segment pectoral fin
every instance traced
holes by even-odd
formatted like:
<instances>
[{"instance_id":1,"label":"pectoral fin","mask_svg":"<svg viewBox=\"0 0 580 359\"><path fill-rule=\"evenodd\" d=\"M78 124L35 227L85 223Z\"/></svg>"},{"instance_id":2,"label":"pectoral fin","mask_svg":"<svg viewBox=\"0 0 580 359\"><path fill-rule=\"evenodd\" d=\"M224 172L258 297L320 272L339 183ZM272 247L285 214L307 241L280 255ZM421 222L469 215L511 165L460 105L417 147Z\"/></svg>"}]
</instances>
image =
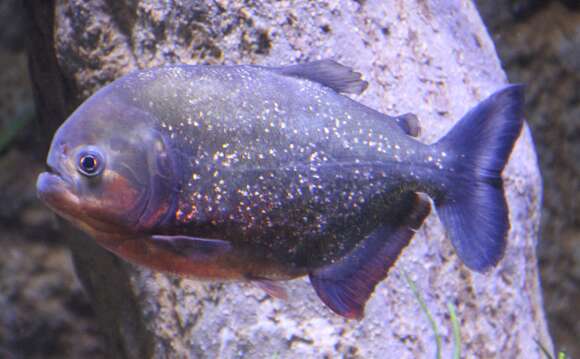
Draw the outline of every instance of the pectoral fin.
<instances>
[{"instance_id":1,"label":"pectoral fin","mask_svg":"<svg viewBox=\"0 0 580 359\"><path fill-rule=\"evenodd\" d=\"M153 235L149 239L158 247L170 251L177 255L187 257L193 260L207 260L219 256L224 255L232 249L230 242L221 240L182 236Z\"/></svg>"},{"instance_id":2,"label":"pectoral fin","mask_svg":"<svg viewBox=\"0 0 580 359\"><path fill-rule=\"evenodd\" d=\"M310 280L316 292L322 301L332 310L342 316L352 319L359 319L363 317L365 304L374 290L375 286L387 276L388 271L395 262L401 252L408 244L415 231L421 224L430 211L430 203L425 197L411 192L408 197L401 202L401 216L396 217L388 224L383 225L370 234L348 255L340 261L315 270L310 273Z\"/></svg>"}]
</instances>

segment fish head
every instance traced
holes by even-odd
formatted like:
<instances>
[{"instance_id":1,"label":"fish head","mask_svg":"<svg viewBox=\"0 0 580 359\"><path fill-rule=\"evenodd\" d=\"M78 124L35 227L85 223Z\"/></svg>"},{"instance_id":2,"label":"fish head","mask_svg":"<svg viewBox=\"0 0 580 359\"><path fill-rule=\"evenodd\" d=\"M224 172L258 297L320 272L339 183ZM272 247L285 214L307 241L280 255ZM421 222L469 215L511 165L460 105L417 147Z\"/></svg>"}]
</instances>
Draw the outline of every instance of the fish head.
<instances>
[{"instance_id":1,"label":"fish head","mask_svg":"<svg viewBox=\"0 0 580 359\"><path fill-rule=\"evenodd\" d=\"M166 217L175 196L175 168L167 141L156 128L157 118L149 112L120 96L106 92L96 94L79 107L63 124L57 131L52 141L47 160L49 170L39 175L37 182L38 197L57 213L93 236L125 233L129 234L147 230Z\"/></svg>"}]
</instances>

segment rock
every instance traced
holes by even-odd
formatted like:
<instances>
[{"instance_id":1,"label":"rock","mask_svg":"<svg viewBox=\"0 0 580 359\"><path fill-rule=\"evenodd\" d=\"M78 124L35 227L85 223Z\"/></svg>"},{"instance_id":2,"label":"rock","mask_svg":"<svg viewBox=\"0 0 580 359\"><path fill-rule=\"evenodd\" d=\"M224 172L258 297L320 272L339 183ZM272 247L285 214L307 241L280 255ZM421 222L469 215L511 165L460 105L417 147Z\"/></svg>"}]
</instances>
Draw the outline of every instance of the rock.
<instances>
[{"instance_id":1,"label":"rock","mask_svg":"<svg viewBox=\"0 0 580 359\"><path fill-rule=\"evenodd\" d=\"M385 356L405 358L434 357L437 344L426 317L402 275L404 269L416 283L441 333L444 357L451 357L453 341L447 303L455 303L460 318L463 354L467 357L542 357L536 339L551 351L551 340L547 332L539 286L535 250L539 220L541 182L530 134L526 127L505 172L512 226L506 255L498 267L485 274L472 273L459 262L436 215L431 215L367 305L366 318L360 322L343 320L323 307L305 278L287 283L291 300L274 300L249 285L237 283L208 283L164 275L126 264L74 231L68 231L77 271L95 306L113 357L141 358L146 357L327 357L380 358ZM251 3L223 0L212 2L176 0L171 4L133 0L125 2L69 0L33 6L28 5L38 30L33 37L40 47L31 53L32 75L46 128L55 128L73 108L98 88L131 70L169 63L250 63L276 65L331 57L362 72L371 86L358 100L387 114L417 113L424 130L420 140L430 142L440 137L472 106L506 82L491 41L472 3L455 1L348 1ZM47 45L41 39L55 40ZM56 82L49 87L46 78Z\"/></svg>"}]
</instances>

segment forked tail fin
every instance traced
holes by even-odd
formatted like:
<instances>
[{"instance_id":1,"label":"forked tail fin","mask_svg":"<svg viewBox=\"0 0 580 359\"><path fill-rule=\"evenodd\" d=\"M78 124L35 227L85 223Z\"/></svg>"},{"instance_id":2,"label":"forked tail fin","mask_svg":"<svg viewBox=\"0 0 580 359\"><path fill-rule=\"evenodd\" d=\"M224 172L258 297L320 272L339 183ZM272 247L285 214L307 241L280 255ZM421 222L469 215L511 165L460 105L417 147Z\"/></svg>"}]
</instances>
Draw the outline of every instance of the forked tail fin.
<instances>
[{"instance_id":1,"label":"forked tail fin","mask_svg":"<svg viewBox=\"0 0 580 359\"><path fill-rule=\"evenodd\" d=\"M466 114L436 145L442 151L446 151L455 156L453 185L444 196L435 203L439 215L460 258L471 269L482 272L495 265L502 258L506 243L506 239L509 228L508 212L501 174L521 130L523 123L523 114L524 90L522 85L510 85L490 96Z\"/></svg>"}]
</instances>

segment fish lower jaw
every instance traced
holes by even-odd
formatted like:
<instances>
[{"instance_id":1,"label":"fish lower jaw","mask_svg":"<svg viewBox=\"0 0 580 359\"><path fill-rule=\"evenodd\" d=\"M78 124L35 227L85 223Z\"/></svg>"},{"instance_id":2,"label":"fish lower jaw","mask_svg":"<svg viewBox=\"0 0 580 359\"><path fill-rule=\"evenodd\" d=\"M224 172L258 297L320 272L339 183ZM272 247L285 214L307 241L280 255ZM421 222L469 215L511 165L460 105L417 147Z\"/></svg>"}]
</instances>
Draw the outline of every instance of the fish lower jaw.
<instances>
[{"instance_id":1,"label":"fish lower jaw","mask_svg":"<svg viewBox=\"0 0 580 359\"><path fill-rule=\"evenodd\" d=\"M48 172L44 172L39 175L36 186L38 198L54 211L61 215L66 216L68 212L71 212L79 206L79 198L69 190L69 184L60 176L54 173Z\"/></svg>"}]
</instances>

